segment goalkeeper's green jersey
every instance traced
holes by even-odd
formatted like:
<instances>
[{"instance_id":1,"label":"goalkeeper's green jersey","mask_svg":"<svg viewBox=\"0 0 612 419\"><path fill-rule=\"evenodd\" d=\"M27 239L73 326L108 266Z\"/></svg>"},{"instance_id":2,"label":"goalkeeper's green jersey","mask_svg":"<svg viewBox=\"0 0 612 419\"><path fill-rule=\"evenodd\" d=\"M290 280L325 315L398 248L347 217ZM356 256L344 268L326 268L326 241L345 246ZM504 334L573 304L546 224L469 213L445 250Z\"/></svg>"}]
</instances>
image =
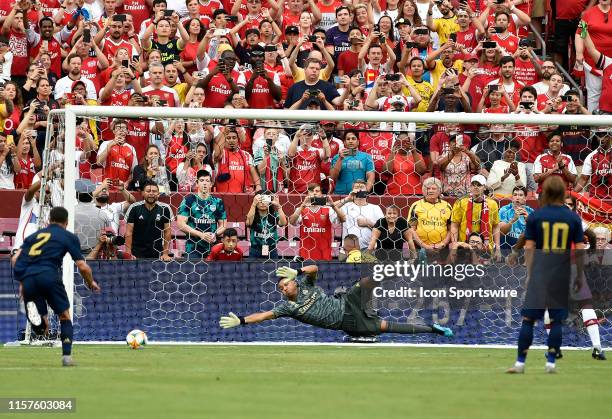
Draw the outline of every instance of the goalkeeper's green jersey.
<instances>
[{"instance_id":1,"label":"goalkeeper's green jersey","mask_svg":"<svg viewBox=\"0 0 612 419\"><path fill-rule=\"evenodd\" d=\"M314 284L315 276L305 275L303 278L297 279L298 291L296 301L284 301L281 305L276 307L272 310L276 318L283 317L291 317L301 322L328 329L340 330L345 310L345 302L344 298L337 298L326 295L322 289Z\"/></svg>"}]
</instances>

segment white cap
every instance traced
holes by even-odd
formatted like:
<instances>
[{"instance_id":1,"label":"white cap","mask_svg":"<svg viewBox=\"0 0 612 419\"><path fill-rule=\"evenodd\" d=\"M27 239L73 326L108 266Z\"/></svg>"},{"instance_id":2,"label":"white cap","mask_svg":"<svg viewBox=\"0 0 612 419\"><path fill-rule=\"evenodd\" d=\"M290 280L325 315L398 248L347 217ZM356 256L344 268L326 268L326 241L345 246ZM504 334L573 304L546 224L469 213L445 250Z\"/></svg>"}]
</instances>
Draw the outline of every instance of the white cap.
<instances>
[{"instance_id":1,"label":"white cap","mask_svg":"<svg viewBox=\"0 0 612 419\"><path fill-rule=\"evenodd\" d=\"M486 186L486 178L482 175L479 174L477 175L472 176L471 181L471 183L477 182L484 186L485 184Z\"/></svg>"}]
</instances>

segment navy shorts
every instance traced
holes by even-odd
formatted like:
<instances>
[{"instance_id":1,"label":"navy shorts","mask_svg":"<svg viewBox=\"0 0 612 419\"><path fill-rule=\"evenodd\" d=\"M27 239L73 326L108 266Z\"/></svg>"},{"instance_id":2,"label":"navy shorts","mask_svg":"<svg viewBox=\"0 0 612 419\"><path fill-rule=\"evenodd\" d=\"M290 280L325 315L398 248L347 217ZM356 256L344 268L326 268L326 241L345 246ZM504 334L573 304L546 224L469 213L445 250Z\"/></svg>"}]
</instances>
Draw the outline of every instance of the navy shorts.
<instances>
[{"instance_id":1,"label":"navy shorts","mask_svg":"<svg viewBox=\"0 0 612 419\"><path fill-rule=\"evenodd\" d=\"M36 305L40 315L43 316L47 314L47 303L57 315L70 308L69 300L64 286L59 278L50 276L48 272L42 274L34 275L25 277L22 282L24 298L25 303L33 301Z\"/></svg>"},{"instance_id":2,"label":"navy shorts","mask_svg":"<svg viewBox=\"0 0 612 419\"><path fill-rule=\"evenodd\" d=\"M521 309L521 316L529 318L535 320L543 320L546 309ZM568 314L568 309L548 309L550 320L553 322L561 322L567 318Z\"/></svg>"}]
</instances>

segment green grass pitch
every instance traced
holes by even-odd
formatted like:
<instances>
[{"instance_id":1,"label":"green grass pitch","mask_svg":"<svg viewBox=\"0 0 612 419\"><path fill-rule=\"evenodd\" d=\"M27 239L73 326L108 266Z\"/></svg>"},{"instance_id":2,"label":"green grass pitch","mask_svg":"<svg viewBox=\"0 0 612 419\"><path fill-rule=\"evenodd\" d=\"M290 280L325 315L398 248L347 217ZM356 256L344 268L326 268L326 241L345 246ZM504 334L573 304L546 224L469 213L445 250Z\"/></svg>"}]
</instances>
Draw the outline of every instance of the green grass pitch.
<instances>
[{"instance_id":1,"label":"green grass pitch","mask_svg":"<svg viewBox=\"0 0 612 419\"><path fill-rule=\"evenodd\" d=\"M526 375L519 376L504 375L504 370L513 364L515 350L454 348L350 346L153 346L134 351L123 346L77 345L73 355L79 365L74 368L60 368L60 350L56 348L0 348L0 397L76 397L77 414L20 415L19 417L116 418L311 418L315 419L374 418L604 418L610 415L612 363L592 360L589 351L567 351L558 365L559 374L545 375L543 350L532 350L528 359ZM0 419L11 415L0 414Z\"/></svg>"}]
</instances>

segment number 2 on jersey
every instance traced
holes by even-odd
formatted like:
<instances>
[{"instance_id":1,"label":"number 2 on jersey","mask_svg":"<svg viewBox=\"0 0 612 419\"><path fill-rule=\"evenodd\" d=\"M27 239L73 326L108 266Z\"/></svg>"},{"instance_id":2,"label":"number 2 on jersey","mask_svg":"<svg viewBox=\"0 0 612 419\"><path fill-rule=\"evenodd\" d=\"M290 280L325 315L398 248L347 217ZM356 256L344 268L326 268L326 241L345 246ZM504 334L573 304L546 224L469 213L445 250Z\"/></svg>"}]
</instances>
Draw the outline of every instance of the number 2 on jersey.
<instances>
[{"instance_id":1,"label":"number 2 on jersey","mask_svg":"<svg viewBox=\"0 0 612 419\"><path fill-rule=\"evenodd\" d=\"M543 236L543 250L551 251L563 250L567 249L567 243L569 232L569 224L556 222L552 224L552 233L551 230L550 222L546 221L542 222Z\"/></svg>"},{"instance_id":2,"label":"number 2 on jersey","mask_svg":"<svg viewBox=\"0 0 612 419\"><path fill-rule=\"evenodd\" d=\"M29 252L28 255L31 256L37 256L41 254L42 252L41 248L44 244L48 242L51 237L51 233L39 233L36 237L38 241L31 247Z\"/></svg>"}]
</instances>

